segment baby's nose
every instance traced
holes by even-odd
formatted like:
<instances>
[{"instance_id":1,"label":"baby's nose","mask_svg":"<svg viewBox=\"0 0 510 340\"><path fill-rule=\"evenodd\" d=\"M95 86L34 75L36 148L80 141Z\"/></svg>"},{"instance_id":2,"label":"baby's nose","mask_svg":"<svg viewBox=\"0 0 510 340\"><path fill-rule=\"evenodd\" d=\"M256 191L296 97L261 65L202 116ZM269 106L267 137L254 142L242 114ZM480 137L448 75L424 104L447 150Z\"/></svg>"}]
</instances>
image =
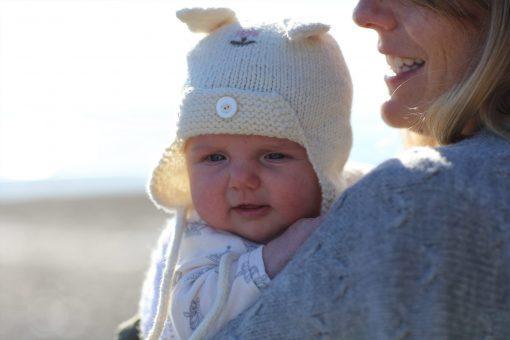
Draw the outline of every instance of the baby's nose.
<instances>
[{"instance_id":1,"label":"baby's nose","mask_svg":"<svg viewBox=\"0 0 510 340\"><path fill-rule=\"evenodd\" d=\"M248 162L239 162L231 165L230 169L230 173L229 184L230 188L239 190L248 189L252 190L256 189L260 186L261 182L260 178L254 166L249 164Z\"/></svg>"}]
</instances>

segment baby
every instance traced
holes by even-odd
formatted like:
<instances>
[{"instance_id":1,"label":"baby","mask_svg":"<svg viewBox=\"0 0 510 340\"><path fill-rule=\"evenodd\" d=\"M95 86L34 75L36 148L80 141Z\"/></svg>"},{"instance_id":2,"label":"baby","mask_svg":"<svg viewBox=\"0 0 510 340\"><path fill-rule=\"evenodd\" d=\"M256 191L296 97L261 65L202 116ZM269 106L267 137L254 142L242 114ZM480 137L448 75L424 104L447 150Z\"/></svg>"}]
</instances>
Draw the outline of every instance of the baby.
<instances>
[{"instance_id":1,"label":"baby","mask_svg":"<svg viewBox=\"0 0 510 340\"><path fill-rule=\"evenodd\" d=\"M188 78L180 111L176 138L153 173L149 190L154 203L168 211L175 211L175 220L162 233L144 284L140 305L142 337L153 339L197 339L213 334L253 303L283 266L273 254L292 250L284 244L291 228L301 225L309 228L299 245L317 224L317 219L302 224L303 218L316 218L326 213L335 199L347 186L343 170L352 142L349 118L352 92L350 78L339 48L328 32L329 27L323 24L276 23L247 28L240 25L234 13L228 9L188 9L177 12L177 16L193 31L207 34L188 55Z\"/></svg>"}]
</instances>

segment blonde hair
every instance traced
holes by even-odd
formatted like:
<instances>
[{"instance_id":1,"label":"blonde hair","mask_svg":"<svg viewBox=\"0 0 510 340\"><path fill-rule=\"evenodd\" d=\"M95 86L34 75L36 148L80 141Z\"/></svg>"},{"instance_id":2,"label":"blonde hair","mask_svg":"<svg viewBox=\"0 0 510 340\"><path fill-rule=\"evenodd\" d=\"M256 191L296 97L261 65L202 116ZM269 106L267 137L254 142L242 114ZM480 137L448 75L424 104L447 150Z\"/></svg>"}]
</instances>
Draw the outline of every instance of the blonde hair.
<instances>
[{"instance_id":1,"label":"blonde hair","mask_svg":"<svg viewBox=\"0 0 510 340\"><path fill-rule=\"evenodd\" d=\"M484 12L486 19L486 32L484 46L481 50L477 64L473 65L472 72L453 88L435 100L427 110L420 123L420 130L426 131L430 137L418 139L427 144L437 144L441 145L453 143L464 138L463 131L468 123L476 122L479 127L484 127L510 140L510 0L470 0L469 4L475 6ZM410 0L415 3L435 11L440 15L446 15L464 22L473 22L478 19L466 9L467 1L451 0ZM412 138L407 141L412 144Z\"/></svg>"}]
</instances>

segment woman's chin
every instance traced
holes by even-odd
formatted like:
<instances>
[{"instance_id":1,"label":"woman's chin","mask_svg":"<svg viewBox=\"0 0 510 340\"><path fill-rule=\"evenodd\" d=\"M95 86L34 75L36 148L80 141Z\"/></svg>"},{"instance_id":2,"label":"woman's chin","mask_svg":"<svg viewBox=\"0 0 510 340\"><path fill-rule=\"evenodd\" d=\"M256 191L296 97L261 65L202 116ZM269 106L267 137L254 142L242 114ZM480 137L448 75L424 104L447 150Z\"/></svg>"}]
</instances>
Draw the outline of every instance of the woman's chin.
<instances>
[{"instance_id":1,"label":"woman's chin","mask_svg":"<svg viewBox=\"0 0 510 340\"><path fill-rule=\"evenodd\" d=\"M390 97L387 101L382 104L381 109L381 116L385 123L389 126L395 128L407 129L415 126L419 117L411 112L410 111L409 107L398 103Z\"/></svg>"}]
</instances>

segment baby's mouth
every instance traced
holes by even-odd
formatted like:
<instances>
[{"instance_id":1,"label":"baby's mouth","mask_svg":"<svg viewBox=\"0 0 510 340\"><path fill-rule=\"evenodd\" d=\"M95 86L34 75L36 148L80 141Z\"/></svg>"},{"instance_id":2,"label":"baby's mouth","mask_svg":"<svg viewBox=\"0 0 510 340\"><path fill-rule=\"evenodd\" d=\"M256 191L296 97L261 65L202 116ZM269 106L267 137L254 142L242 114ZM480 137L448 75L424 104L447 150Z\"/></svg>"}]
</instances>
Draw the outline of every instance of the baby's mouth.
<instances>
[{"instance_id":1,"label":"baby's mouth","mask_svg":"<svg viewBox=\"0 0 510 340\"><path fill-rule=\"evenodd\" d=\"M265 207L269 207L268 205L250 204L241 204L236 206L235 205L234 209L244 210L248 210L247 211L260 209Z\"/></svg>"},{"instance_id":2,"label":"baby's mouth","mask_svg":"<svg viewBox=\"0 0 510 340\"><path fill-rule=\"evenodd\" d=\"M269 205L261 204L240 204L238 205L233 207L232 210L237 213L245 217L259 217L264 215L269 211L270 207Z\"/></svg>"}]
</instances>

